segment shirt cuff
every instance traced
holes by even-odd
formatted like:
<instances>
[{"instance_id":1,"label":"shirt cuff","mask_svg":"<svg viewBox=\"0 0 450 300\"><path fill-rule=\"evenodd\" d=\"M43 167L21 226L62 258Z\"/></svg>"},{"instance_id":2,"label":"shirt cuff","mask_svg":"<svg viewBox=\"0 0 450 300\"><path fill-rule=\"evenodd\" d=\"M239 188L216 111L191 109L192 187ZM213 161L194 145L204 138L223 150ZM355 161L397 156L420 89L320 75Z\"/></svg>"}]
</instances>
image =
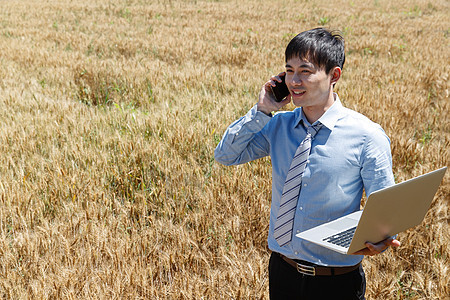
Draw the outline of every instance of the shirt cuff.
<instances>
[{"instance_id":1,"label":"shirt cuff","mask_svg":"<svg viewBox=\"0 0 450 300\"><path fill-rule=\"evenodd\" d=\"M257 105L255 104L240 121L235 126L231 126L230 131L231 134L239 134L243 130L250 132L258 132L271 120L271 116L269 116L262 112L257 110Z\"/></svg>"}]
</instances>

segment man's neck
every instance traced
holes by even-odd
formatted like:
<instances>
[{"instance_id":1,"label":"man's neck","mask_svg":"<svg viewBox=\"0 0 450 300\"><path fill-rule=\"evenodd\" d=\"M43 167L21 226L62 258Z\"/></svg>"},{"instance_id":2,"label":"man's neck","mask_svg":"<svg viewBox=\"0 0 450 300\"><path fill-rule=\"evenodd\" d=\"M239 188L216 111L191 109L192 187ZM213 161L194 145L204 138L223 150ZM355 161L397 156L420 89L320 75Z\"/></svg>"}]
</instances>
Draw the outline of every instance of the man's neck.
<instances>
[{"instance_id":1,"label":"man's neck","mask_svg":"<svg viewBox=\"0 0 450 300\"><path fill-rule=\"evenodd\" d=\"M316 106L312 106L302 107L303 112L306 118L310 124L312 124L318 120L333 104L336 98L334 93L332 92L330 96L326 102L325 105Z\"/></svg>"}]
</instances>

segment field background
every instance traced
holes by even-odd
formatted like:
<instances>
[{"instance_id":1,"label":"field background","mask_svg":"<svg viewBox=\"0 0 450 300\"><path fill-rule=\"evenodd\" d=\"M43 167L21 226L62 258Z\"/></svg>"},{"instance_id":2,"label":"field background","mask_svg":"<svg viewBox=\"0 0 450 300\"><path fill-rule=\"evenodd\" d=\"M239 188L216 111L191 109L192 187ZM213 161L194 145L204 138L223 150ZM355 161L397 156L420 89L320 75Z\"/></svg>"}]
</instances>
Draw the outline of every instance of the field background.
<instances>
[{"instance_id":1,"label":"field background","mask_svg":"<svg viewBox=\"0 0 450 300\"><path fill-rule=\"evenodd\" d=\"M224 167L214 161L213 150L227 126L251 108L263 83L272 75L284 69L284 48L292 37L300 31L320 26L341 30L346 38L347 61L337 89L344 105L360 112L382 125L391 139L395 175L398 182L449 164L450 129L449 116L450 33L449 0L301 1L168 1L98 0L62 1L0 0L0 207L0 298L8 299L268 299L268 262L267 235L270 200L270 159L264 159L236 167ZM368 281L367 299L449 299L449 221L450 175L448 171L424 223L398 236L403 246L363 261Z\"/></svg>"}]
</instances>

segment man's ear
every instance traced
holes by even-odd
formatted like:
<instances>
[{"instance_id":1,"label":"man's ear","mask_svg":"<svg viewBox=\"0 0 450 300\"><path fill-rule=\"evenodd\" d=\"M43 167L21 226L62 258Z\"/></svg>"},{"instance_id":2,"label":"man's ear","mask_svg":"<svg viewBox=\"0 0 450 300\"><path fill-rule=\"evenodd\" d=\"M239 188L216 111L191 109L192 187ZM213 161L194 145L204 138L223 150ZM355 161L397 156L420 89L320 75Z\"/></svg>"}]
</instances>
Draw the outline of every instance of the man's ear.
<instances>
[{"instance_id":1,"label":"man's ear","mask_svg":"<svg viewBox=\"0 0 450 300\"><path fill-rule=\"evenodd\" d=\"M340 78L341 76L341 72L342 72L340 67L335 67L330 71L331 75L330 83L334 86Z\"/></svg>"}]
</instances>

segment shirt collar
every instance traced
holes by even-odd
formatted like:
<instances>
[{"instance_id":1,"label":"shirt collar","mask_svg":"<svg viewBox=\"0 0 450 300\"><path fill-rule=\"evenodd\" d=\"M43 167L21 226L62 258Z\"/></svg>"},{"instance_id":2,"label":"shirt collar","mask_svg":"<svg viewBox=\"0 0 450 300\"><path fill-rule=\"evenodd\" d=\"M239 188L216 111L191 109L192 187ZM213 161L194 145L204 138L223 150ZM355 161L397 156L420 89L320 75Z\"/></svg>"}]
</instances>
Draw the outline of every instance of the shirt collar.
<instances>
[{"instance_id":1,"label":"shirt collar","mask_svg":"<svg viewBox=\"0 0 450 300\"><path fill-rule=\"evenodd\" d=\"M337 94L335 93L334 92L335 100L333 104L316 122L320 122L321 123L326 127L331 130L333 129L337 121L342 115L342 111L343 107L341 102ZM305 126L309 126L311 125L307 120L304 114L302 109L300 108L297 115L294 123L294 127L298 126L298 124L302 121Z\"/></svg>"}]
</instances>

